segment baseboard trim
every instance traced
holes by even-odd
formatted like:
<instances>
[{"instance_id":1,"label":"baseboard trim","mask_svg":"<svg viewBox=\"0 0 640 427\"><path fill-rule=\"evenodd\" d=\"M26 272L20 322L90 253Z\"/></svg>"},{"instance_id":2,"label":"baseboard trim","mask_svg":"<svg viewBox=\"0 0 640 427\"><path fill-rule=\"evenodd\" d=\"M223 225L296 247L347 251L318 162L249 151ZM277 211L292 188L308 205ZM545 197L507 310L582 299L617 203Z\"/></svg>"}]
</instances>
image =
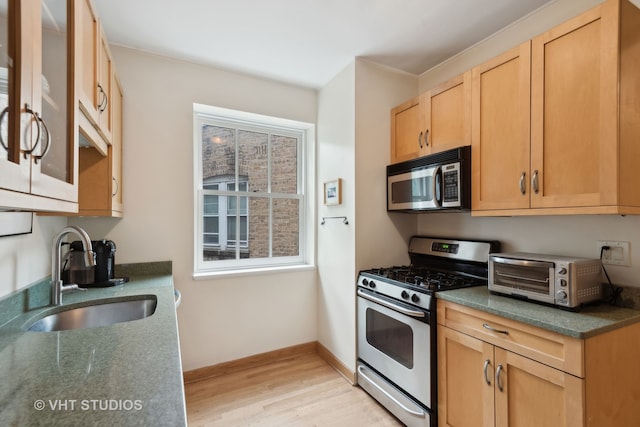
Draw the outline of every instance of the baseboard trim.
<instances>
[{"instance_id":1,"label":"baseboard trim","mask_svg":"<svg viewBox=\"0 0 640 427\"><path fill-rule=\"evenodd\" d=\"M291 358L311 353L315 353L330 365L350 383L355 385L355 374L325 347L316 341L305 343L255 355L227 362L183 372L183 380L185 384L192 383L239 371L245 369Z\"/></svg>"},{"instance_id":2,"label":"baseboard trim","mask_svg":"<svg viewBox=\"0 0 640 427\"><path fill-rule=\"evenodd\" d=\"M352 371L337 358L325 347L321 343L317 342L317 354L331 366L339 373L349 382L353 385L356 385L355 373Z\"/></svg>"},{"instance_id":3,"label":"baseboard trim","mask_svg":"<svg viewBox=\"0 0 640 427\"><path fill-rule=\"evenodd\" d=\"M317 341L292 346L243 358L227 362L183 372L183 379L185 384L191 383L239 371L248 368L262 365L277 361L310 353L316 353Z\"/></svg>"}]
</instances>

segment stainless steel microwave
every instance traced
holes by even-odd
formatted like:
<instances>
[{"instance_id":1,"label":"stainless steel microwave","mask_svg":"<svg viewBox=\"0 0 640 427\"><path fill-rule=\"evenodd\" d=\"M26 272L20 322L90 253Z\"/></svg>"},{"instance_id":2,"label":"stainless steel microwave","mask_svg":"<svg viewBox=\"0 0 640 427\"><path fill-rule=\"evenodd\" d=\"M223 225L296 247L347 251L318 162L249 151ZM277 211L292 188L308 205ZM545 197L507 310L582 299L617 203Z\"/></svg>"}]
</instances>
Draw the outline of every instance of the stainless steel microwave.
<instances>
[{"instance_id":1,"label":"stainless steel microwave","mask_svg":"<svg viewBox=\"0 0 640 427\"><path fill-rule=\"evenodd\" d=\"M600 300L602 296L602 263L600 259L595 259L524 253L495 253L489 255L489 269L488 288L491 292L572 309L586 303Z\"/></svg>"},{"instance_id":2,"label":"stainless steel microwave","mask_svg":"<svg viewBox=\"0 0 640 427\"><path fill-rule=\"evenodd\" d=\"M471 146L461 147L387 166L387 210L409 212L448 210L469 210L471 197Z\"/></svg>"}]
</instances>

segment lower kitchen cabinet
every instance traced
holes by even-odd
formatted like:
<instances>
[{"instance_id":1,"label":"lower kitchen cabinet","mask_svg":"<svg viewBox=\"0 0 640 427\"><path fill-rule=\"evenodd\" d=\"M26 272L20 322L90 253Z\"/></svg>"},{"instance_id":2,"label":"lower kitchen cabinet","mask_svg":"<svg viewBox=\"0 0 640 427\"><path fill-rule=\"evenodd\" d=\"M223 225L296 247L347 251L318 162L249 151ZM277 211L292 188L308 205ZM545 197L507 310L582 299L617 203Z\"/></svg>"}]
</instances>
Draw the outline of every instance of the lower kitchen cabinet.
<instances>
[{"instance_id":1,"label":"lower kitchen cabinet","mask_svg":"<svg viewBox=\"0 0 640 427\"><path fill-rule=\"evenodd\" d=\"M582 392L583 380L574 376L445 327L438 327L440 355L439 376L442 380L439 389L439 417L441 426L577 426L583 425L582 413L583 403Z\"/></svg>"},{"instance_id":2,"label":"lower kitchen cabinet","mask_svg":"<svg viewBox=\"0 0 640 427\"><path fill-rule=\"evenodd\" d=\"M465 427L470 426L555 426L599 426L637 426L640 419L638 400L640 396L640 375L636 366L640 351L637 344L640 333L640 324L636 323L584 339L570 337L450 302L438 300L438 414L439 426Z\"/></svg>"}]
</instances>

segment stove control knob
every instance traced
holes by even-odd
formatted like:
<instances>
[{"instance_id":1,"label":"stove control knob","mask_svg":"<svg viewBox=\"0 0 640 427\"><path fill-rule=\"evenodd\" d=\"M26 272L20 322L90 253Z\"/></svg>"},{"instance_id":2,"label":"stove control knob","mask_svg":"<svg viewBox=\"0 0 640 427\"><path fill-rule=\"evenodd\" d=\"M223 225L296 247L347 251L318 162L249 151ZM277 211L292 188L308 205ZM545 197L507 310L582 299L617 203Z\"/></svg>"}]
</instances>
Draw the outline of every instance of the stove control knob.
<instances>
[{"instance_id":1,"label":"stove control knob","mask_svg":"<svg viewBox=\"0 0 640 427\"><path fill-rule=\"evenodd\" d=\"M364 286L368 286L369 284L369 280L365 278L363 278L362 283Z\"/></svg>"},{"instance_id":2,"label":"stove control knob","mask_svg":"<svg viewBox=\"0 0 640 427\"><path fill-rule=\"evenodd\" d=\"M408 292L403 290L401 294L401 297L404 299L408 299L410 295L409 294Z\"/></svg>"},{"instance_id":3,"label":"stove control knob","mask_svg":"<svg viewBox=\"0 0 640 427\"><path fill-rule=\"evenodd\" d=\"M567 299L567 294L566 292L561 290L556 293L556 299L562 301Z\"/></svg>"},{"instance_id":4,"label":"stove control knob","mask_svg":"<svg viewBox=\"0 0 640 427\"><path fill-rule=\"evenodd\" d=\"M419 296L417 294L413 294L411 297L411 301L415 303L418 303L420 300Z\"/></svg>"},{"instance_id":5,"label":"stove control knob","mask_svg":"<svg viewBox=\"0 0 640 427\"><path fill-rule=\"evenodd\" d=\"M376 285L374 281L372 280L370 281L369 282L369 286L371 289L375 289L376 287Z\"/></svg>"}]
</instances>

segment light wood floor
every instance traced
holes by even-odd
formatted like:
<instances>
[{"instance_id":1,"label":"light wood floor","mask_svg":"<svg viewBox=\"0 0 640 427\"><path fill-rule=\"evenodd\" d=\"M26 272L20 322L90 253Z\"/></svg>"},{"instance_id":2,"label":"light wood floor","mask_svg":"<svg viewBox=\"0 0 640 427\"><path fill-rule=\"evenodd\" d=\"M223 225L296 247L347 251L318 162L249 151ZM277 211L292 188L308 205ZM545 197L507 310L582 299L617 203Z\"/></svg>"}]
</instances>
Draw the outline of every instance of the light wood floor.
<instances>
[{"instance_id":1,"label":"light wood floor","mask_svg":"<svg viewBox=\"0 0 640 427\"><path fill-rule=\"evenodd\" d=\"M368 427L401 426L400 422L361 389L353 386L316 354L311 353L295 356L267 364L191 383L185 385L188 421L190 426L259 426L263 427L304 426Z\"/></svg>"}]
</instances>

